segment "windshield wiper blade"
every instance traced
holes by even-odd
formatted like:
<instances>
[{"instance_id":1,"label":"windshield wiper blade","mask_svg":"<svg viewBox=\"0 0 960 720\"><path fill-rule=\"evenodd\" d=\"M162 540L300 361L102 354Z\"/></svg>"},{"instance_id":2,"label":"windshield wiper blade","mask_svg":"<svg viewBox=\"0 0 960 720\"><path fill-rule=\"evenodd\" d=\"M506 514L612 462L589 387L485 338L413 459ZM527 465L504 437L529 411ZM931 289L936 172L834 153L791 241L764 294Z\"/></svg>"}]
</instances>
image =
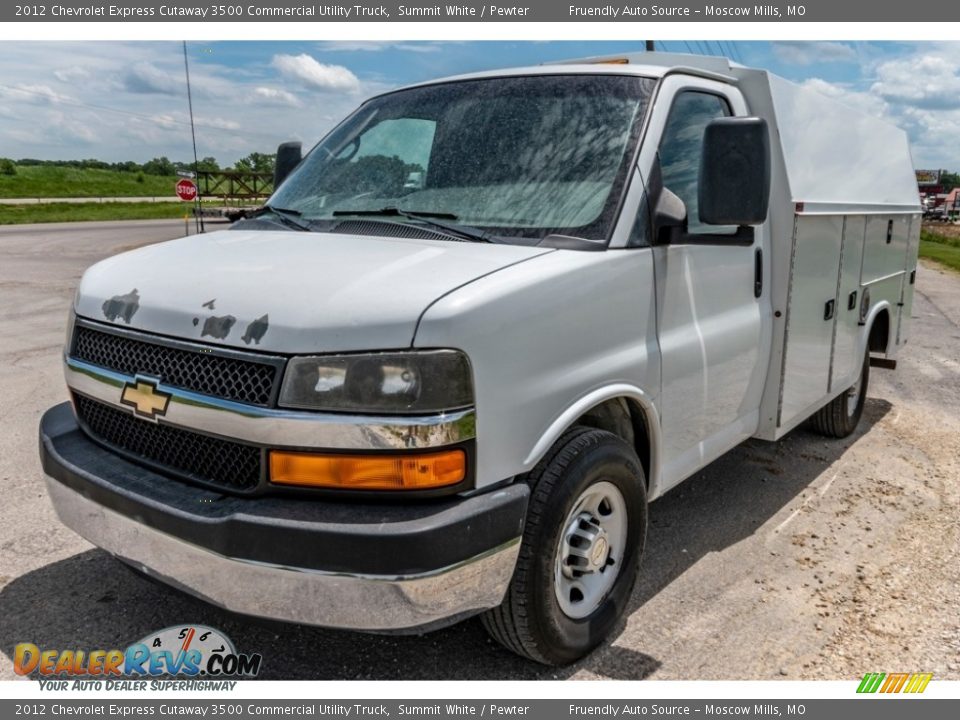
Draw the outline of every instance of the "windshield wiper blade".
<instances>
[{"instance_id":1,"label":"windshield wiper blade","mask_svg":"<svg viewBox=\"0 0 960 720\"><path fill-rule=\"evenodd\" d=\"M457 223L448 223L441 220L457 220L458 216L452 213L442 212L406 210L398 207L391 206L375 210L360 209L356 210L337 210L332 212L333 217L352 216L388 216L403 217L416 220L454 235L471 241L492 243L497 241L493 235L481 229Z\"/></svg>"},{"instance_id":2,"label":"windshield wiper blade","mask_svg":"<svg viewBox=\"0 0 960 720\"><path fill-rule=\"evenodd\" d=\"M264 205L262 209L257 213L257 217L265 213L271 213L277 217L282 223L287 225L300 231L312 231L309 224L299 219L303 214L299 211L294 209L282 208L270 205Z\"/></svg>"}]
</instances>

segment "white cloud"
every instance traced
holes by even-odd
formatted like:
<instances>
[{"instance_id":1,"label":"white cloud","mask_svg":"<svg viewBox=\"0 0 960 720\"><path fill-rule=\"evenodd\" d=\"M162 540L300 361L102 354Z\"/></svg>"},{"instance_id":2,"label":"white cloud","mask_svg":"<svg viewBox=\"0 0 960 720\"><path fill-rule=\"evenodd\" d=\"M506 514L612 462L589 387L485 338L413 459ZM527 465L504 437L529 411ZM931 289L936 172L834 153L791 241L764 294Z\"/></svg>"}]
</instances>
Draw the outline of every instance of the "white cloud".
<instances>
[{"instance_id":1,"label":"white cloud","mask_svg":"<svg viewBox=\"0 0 960 720\"><path fill-rule=\"evenodd\" d=\"M828 96L848 106L878 117L889 117L889 108L883 99L870 92L859 91L845 85L834 83L818 78L811 78L801 83L802 86L811 89Z\"/></svg>"},{"instance_id":2,"label":"white cloud","mask_svg":"<svg viewBox=\"0 0 960 720\"><path fill-rule=\"evenodd\" d=\"M806 66L823 63L852 63L857 61L857 54L854 48L844 43L820 41L780 41L771 43L772 51L781 61L795 65Z\"/></svg>"},{"instance_id":3,"label":"white cloud","mask_svg":"<svg viewBox=\"0 0 960 720\"><path fill-rule=\"evenodd\" d=\"M203 126L207 128L225 130L239 130L241 127L240 123L235 120L219 117L203 117L199 116L194 118L196 125Z\"/></svg>"},{"instance_id":4,"label":"white cloud","mask_svg":"<svg viewBox=\"0 0 960 720\"><path fill-rule=\"evenodd\" d=\"M274 56L271 65L282 75L288 78L299 82L309 88L321 90L344 90L352 92L358 91L360 84L358 78L346 67L320 63L308 54L292 55L284 55L280 54Z\"/></svg>"},{"instance_id":5,"label":"white cloud","mask_svg":"<svg viewBox=\"0 0 960 720\"><path fill-rule=\"evenodd\" d=\"M133 65L123 76L121 80L124 90L134 93L177 95L185 94L185 81L183 77L175 77L151 63L147 62L140 62Z\"/></svg>"},{"instance_id":6,"label":"white cloud","mask_svg":"<svg viewBox=\"0 0 960 720\"><path fill-rule=\"evenodd\" d=\"M253 99L260 104L265 105L279 106L300 107L302 104L298 98L293 94L285 90L279 88L259 86L254 88L252 94Z\"/></svg>"},{"instance_id":7,"label":"white cloud","mask_svg":"<svg viewBox=\"0 0 960 720\"><path fill-rule=\"evenodd\" d=\"M58 111L51 114L46 125L48 131L52 130L60 140L66 144L77 143L88 145L98 142L100 138L94 128L102 126L98 117L92 116L87 119L80 119L76 115L63 113Z\"/></svg>"},{"instance_id":8,"label":"white cloud","mask_svg":"<svg viewBox=\"0 0 960 720\"><path fill-rule=\"evenodd\" d=\"M319 48L321 52L378 52L393 49L417 53L431 53L440 52L444 43L437 42L398 43L390 42L368 41L328 41L320 44Z\"/></svg>"},{"instance_id":9,"label":"white cloud","mask_svg":"<svg viewBox=\"0 0 960 720\"><path fill-rule=\"evenodd\" d=\"M11 87L0 87L0 96L12 101L18 101L33 104L55 104L72 101L70 97L56 92L46 84L35 84L20 83Z\"/></svg>"},{"instance_id":10,"label":"white cloud","mask_svg":"<svg viewBox=\"0 0 960 720\"><path fill-rule=\"evenodd\" d=\"M936 110L960 108L960 60L955 53L922 53L881 63L876 68L876 82L871 86L871 91L892 103Z\"/></svg>"},{"instance_id":11,"label":"white cloud","mask_svg":"<svg viewBox=\"0 0 960 720\"><path fill-rule=\"evenodd\" d=\"M80 80L86 79L90 77L89 71L81 67L69 67L71 68L66 68L54 70L53 74L55 78L64 83L74 83Z\"/></svg>"}]
</instances>

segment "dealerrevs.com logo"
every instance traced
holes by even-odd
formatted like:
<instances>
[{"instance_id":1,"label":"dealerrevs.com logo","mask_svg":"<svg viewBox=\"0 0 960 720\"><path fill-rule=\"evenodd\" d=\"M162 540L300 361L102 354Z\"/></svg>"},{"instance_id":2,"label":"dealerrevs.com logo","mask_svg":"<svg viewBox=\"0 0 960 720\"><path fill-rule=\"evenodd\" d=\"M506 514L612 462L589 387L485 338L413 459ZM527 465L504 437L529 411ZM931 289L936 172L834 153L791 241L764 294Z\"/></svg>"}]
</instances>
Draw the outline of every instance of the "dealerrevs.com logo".
<instances>
[{"instance_id":1,"label":"dealerrevs.com logo","mask_svg":"<svg viewBox=\"0 0 960 720\"><path fill-rule=\"evenodd\" d=\"M14 671L21 676L35 674L41 679L63 678L74 679L106 679L148 677L254 677L259 673L262 661L261 655L238 653L232 641L223 633L213 628L199 625L188 625L171 627L148 635L125 649L44 649L32 643L17 643L14 652Z\"/></svg>"}]
</instances>

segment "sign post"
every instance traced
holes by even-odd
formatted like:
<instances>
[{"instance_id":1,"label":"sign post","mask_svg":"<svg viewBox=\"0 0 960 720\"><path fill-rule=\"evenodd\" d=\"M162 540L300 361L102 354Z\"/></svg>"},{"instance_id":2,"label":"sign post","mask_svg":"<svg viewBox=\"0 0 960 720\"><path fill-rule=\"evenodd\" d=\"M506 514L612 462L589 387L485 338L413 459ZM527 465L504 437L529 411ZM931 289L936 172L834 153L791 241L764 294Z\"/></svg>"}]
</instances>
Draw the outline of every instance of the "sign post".
<instances>
[{"instance_id":1,"label":"sign post","mask_svg":"<svg viewBox=\"0 0 960 720\"><path fill-rule=\"evenodd\" d=\"M198 189L196 184L192 179L186 178L179 179L175 186L175 190L176 194L181 201L188 202L195 202L198 198ZM188 216L185 215L186 234L189 235L189 227ZM196 220L199 224L199 215Z\"/></svg>"}]
</instances>

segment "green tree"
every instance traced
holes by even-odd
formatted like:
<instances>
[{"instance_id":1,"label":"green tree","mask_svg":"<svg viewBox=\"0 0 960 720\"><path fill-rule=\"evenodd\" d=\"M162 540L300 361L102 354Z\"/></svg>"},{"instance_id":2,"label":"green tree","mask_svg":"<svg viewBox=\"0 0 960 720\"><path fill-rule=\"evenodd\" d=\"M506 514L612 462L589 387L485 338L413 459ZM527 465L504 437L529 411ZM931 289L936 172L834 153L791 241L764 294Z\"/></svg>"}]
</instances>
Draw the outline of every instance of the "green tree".
<instances>
[{"instance_id":1,"label":"green tree","mask_svg":"<svg viewBox=\"0 0 960 720\"><path fill-rule=\"evenodd\" d=\"M952 172L943 172L941 175L941 183L944 187L945 191L947 192L960 185L960 175Z\"/></svg>"},{"instance_id":2,"label":"green tree","mask_svg":"<svg viewBox=\"0 0 960 720\"><path fill-rule=\"evenodd\" d=\"M199 171L204 172L216 172L221 169L215 157L209 156L199 160L197 166Z\"/></svg>"},{"instance_id":3,"label":"green tree","mask_svg":"<svg viewBox=\"0 0 960 720\"><path fill-rule=\"evenodd\" d=\"M17 172L17 168L16 163L12 159L6 158L0 158L0 174L8 176L14 176Z\"/></svg>"},{"instance_id":4,"label":"green tree","mask_svg":"<svg viewBox=\"0 0 960 720\"><path fill-rule=\"evenodd\" d=\"M143 164L143 172L148 174L165 176L166 175L174 175L176 172L176 165L166 157L164 156L159 158L155 158Z\"/></svg>"},{"instance_id":5,"label":"green tree","mask_svg":"<svg viewBox=\"0 0 960 720\"><path fill-rule=\"evenodd\" d=\"M239 160L235 163L234 169L238 171L247 172L252 172L273 173L276 158L276 154L270 154L254 152L246 157Z\"/></svg>"}]
</instances>

